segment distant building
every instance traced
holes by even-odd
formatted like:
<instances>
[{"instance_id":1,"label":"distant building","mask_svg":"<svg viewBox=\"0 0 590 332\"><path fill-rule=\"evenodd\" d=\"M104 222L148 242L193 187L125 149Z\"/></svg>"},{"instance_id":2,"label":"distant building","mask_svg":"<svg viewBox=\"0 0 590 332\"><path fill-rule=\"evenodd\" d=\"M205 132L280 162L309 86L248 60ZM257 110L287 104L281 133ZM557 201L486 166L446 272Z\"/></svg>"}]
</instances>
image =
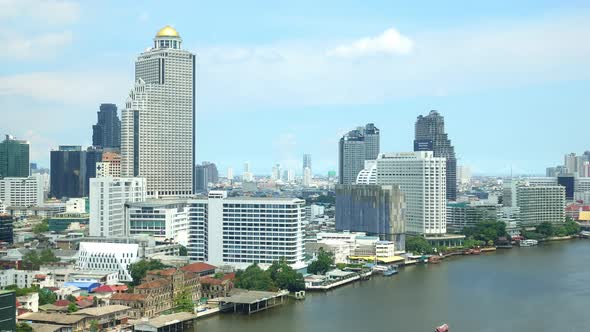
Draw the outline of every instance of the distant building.
<instances>
[{"instance_id":1,"label":"distant building","mask_svg":"<svg viewBox=\"0 0 590 332\"><path fill-rule=\"evenodd\" d=\"M433 110L426 116L419 115L415 124L415 132L414 151L434 151L434 157L446 158L446 195L448 200L455 201L457 196L457 162L454 148L445 130L444 118L438 112Z\"/></svg>"},{"instance_id":2,"label":"distant building","mask_svg":"<svg viewBox=\"0 0 590 332\"><path fill-rule=\"evenodd\" d=\"M227 170L227 179L230 180L230 181L234 179L233 167L232 169L232 167L228 167Z\"/></svg>"},{"instance_id":3,"label":"distant building","mask_svg":"<svg viewBox=\"0 0 590 332\"><path fill-rule=\"evenodd\" d=\"M48 220L49 231L59 233L68 230L74 223L83 227L88 227L89 223L89 214L85 213L79 213L75 212L73 213L64 213L58 214L52 217Z\"/></svg>"},{"instance_id":4,"label":"distant building","mask_svg":"<svg viewBox=\"0 0 590 332\"><path fill-rule=\"evenodd\" d=\"M121 139L122 177L139 177L147 179L148 193L149 197L172 196L188 196L193 193L195 181L194 175L196 136L196 76L197 60L195 55L182 48L182 38L174 28L167 26L158 31L153 40L153 46L139 55L135 63L135 84L128 97L125 108L122 112Z\"/></svg>"},{"instance_id":5,"label":"distant building","mask_svg":"<svg viewBox=\"0 0 590 332\"><path fill-rule=\"evenodd\" d=\"M124 208L126 203L145 201L147 197L146 190L146 180L142 178L119 178L106 177L102 178L93 178L90 182L90 223L89 227L91 236L113 237L118 236L124 236L128 233L125 227L125 213Z\"/></svg>"},{"instance_id":6,"label":"distant building","mask_svg":"<svg viewBox=\"0 0 590 332\"><path fill-rule=\"evenodd\" d=\"M84 188L84 196L88 198L89 192L89 182L91 178L96 178L97 176L96 171L97 173L97 164L103 161L102 160L103 150L99 148L93 147L88 147L86 151L85 150L86 156L86 170Z\"/></svg>"},{"instance_id":7,"label":"distant building","mask_svg":"<svg viewBox=\"0 0 590 332\"><path fill-rule=\"evenodd\" d=\"M309 168L311 171L312 167L312 163L311 154L304 154L303 157L302 169L305 170L305 168Z\"/></svg>"},{"instance_id":8,"label":"distant building","mask_svg":"<svg viewBox=\"0 0 590 332\"><path fill-rule=\"evenodd\" d=\"M11 216L3 214L0 214L0 242L3 242L11 244L15 242L14 241L13 236L14 236L13 229L14 218Z\"/></svg>"},{"instance_id":9,"label":"distant building","mask_svg":"<svg viewBox=\"0 0 590 332\"><path fill-rule=\"evenodd\" d=\"M380 239L394 242L397 251L405 251L405 245L406 221L404 213L406 209L406 200L404 195L398 185L337 185L336 190L336 231L366 232L370 235L379 236Z\"/></svg>"},{"instance_id":10,"label":"distant building","mask_svg":"<svg viewBox=\"0 0 590 332\"><path fill-rule=\"evenodd\" d=\"M516 189L516 203L519 210L519 217L521 225L526 226L534 226L544 222L557 223L565 223L565 188L559 185L547 186L541 186L519 185Z\"/></svg>"},{"instance_id":11,"label":"distant building","mask_svg":"<svg viewBox=\"0 0 590 332\"><path fill-rule=\"evenodd\" d=\"M371 122L364 127L360 127L345 134L339 141L339 184L354 184L360 171L364 168L364 164L365 160L372 160L376 159L379 153L380 143L380 131Z\"/></svg>"},{"instance_id":12,"label":"distant building","mask_svg":"<svg viewBox=\"0 0 590 332\"><path fill-rule=\"evenodd\" d=\"M250 168L250 164L249 162L245 162L244 165L244 169L243 173L242 178L243 181L248 182L254 181L254 176Z\"/></svg>"},{"instance_id":13,"label":"distant building","mask_svg":"<svg viewBox=\"0 0 590 332\"><path fill-rule=\"evenodd\" d=\"M121 177L121 157L118 153L110 151L105 151L102 155L102 160L96 163L96 177L103 177L107 176L116 177Z\"/></svg>"},{"instance_id":14,"label":"distant building","mask_svg":"<svg viewBox=\"0 0 590 332\"><path fill-rule=\"evenodd\" d=\"M125 211L126 215L125 220L128 235L132 235L147 234L160 241L171 240L186 247L188 245L189 227L189 210L186 205L186 201L178 200L151 200L143 202L130 202L125 205Z\"/></svg>"},{"instance_id":15,"label":"distant building","mask_svg":"<svg viewBox=\"0 0 590 332\"><path fill-rule=\"evenodd\" d=\"M29 162L30 146L28 141L21 140L17 140L13 137L9 135L6 135L5 140L0 143L0 179L7 177L28 177L30 173L30 166Z\"/></svg>"},{"instance_id":16,"label":"distant building","mask_svg":"<svg viewBox=\"0 0 590 332\"><path fill-rule=\"evenodd\" d=\"M209 184L215 184L219 182L218 170L215 164L206 161L199 165L195 165L195 188L196 192L206 193L208 190Z\"/></svg>"},{"instance_id":17,"label":"distant building","mask_svg":"<svg viewBox=\"0 0 590 332\"><path fill-rule=\"evenodd\" d=\"M311 170L310 168L306 168L304 169L303 180L303 185L304 187L308 187L310 186L312 182L312 177Z\"/></svg>"},{"instance_id":18,"label":"distant building","mask_svg":"<svg viewBox=\"0 0 590 332\"><path fill-rule=\"evenodd\" d=\"M139 245L134 243L130 244L126 243L101 243L81 242L80 245L77 263L77 267L88 272L108 272L117 271L119 280L123 282L133 282L130 272L129 267L139 259Z\"/></svg>"},{"instance_id":19,"label":"distant building","mask_svg":"<svg viewBox=\"0 0 590 332\"><path fill-rule=\"evenodd\" d=\"M101 104L97 113L98 121L96 125L93 125L93 137L92 135L93 146L103 148L114 148L119 149L121 144L121 123L117 113L117 106L114 104Z\"/></svg>"},{"instance_id":20,"label":"distant building","mask_svg":"<svg viewBox=\"0 0 590 332\"><path fill-rule=\"evenodd\" d=\"M557 166L553 167L550 167L546 168L546 176L549 177L556 177L559 175L566 174L569 172L568 171L567 167L563 166Z\"/></svg>"},{"instance_id":21,"label":"distant building","mask_svg":"<svg viewBox=\"0 0 590 332\"><path fill-rule=\"evenodd\" d=\"M462 232L464 228L475 227L480 221L494 221L498 219L498 216L501 212L498 205L494 204L481 204L465 202L449 202L447 206L447 231L458 233Z\"/></svg>"},{"instance_id":22,"label":"distant building","mask_svg":"<svg viewBox=\"0 0 590 332\"><path fill-rule=\"evenodd\" d=\"M43 189L44 185L43 180L40 174L36 174L28 177L6 177L0 180L0 201L7 207L27 207L42 206L44 202L44 194Z\"/></svg>"},{"instance_id":23,"label":"distant building","mask_svg":"<svg viewBox=\"0 0 590 332\"><path fill-rule=\"evenodd\" d=\"M86 151L82 151L81 146L60 146L58 150L51 151L51 155L50 196L60 199L66 197L70 198L75 197L85 197L86 165Z\"/></svg>"},{"instance_id":24,"label":"distant building","mask_svg":"<svg viewBox=\"0 0 590 332\"><path fill-rule=\"evenodd\" d=\"M401 191L406 195L406 218L407 224L406 229L408 233L428 235L441 235L446 233L446 203L446 159L434 156L432 151L389 153L380 154L376 162L376 183L380 185L399 185Z\"/></svg>"}]
</instances>

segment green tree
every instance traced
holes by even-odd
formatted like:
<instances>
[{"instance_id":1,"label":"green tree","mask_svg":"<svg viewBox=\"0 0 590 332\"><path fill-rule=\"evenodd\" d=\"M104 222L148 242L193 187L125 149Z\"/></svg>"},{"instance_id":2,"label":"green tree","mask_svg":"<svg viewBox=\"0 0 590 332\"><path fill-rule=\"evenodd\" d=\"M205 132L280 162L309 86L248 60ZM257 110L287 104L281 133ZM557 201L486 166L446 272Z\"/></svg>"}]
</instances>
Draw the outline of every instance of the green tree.
<instances>
[{"instance_id":1,"label":"green tree","mask_svg":"<svg viewBox=\"0 0 590 332\"><path fill-rule=\"evenodd\" d=\"M215 272L214 278L217 279L221 279L223 278L225 274L221 272L217 272L216 274Z\"/></svg>"},{"instance_id":2,"label":"green tree","mask_svg":"<svg viewBox=\"0 0 590 332\"><path fill-rule=\"evenodd\" d=\"M38 235L42 233L48 232L49 230L48 220L46 219L44 219L44 220L34 226L33 226L32 230L35 235Z\"/></svg>"},{"instance_id":3,"label":"green tree","mask_svg":"<svg viewBox=\"0 0 590 332\"><path fill-rule=\"evenodd\" d=\"M490 241L496 242L500 237L508 237L506 230L506 224L501 221L489 220L491 221L482 221L477 223L474 227L466 228L462 231L467 238L472 238L476 240L483 241L487 243Z\"/></svg>"},{"instance_id":4,"label":"green tree","mask_svg":"<svg viewBox=\"0 0 590 332\"><path fill-rule=\"evenodd\" d=\"M554 235L554 225L548 222L544 222L537 225L536 230L536 232L544 236L545 237L549 237Z\"/></svg>"},{"instance_id":5,"label":"green tree","mask_svg":"<svg viewBox=\"0 0 590 332\"><path fill-rule=\"evenodd\" d=\"M283 258L277 262L275 262L271 265L267 271L276 286L281 289L286 289L291 292L295 292L300 291L305 289L305 284L304 279L302 274L297 272L291 267L290 267Z\"/></svg>"},{"instance_id":6,"label":"green tree","mask_svg":"<svg viewBox=\"0 0 590 332\"><path fill-rule=\"evenodd\" d=\"M175 312L186 312L193 313L194 311L194 302L193 304L191 293L185 288L177 295L174 301L175 301Z\"/></svg>"},{"instance_id":7,"label":"green tree","mask_svg":"<svg viewBox=\"0 0 590 332\"><path fill-rule=\"evenodd\" d=\"M97 320L91 320L90 323L90 331L93 332L98 332L99 330L99 325Z\"/></svg>"},{"instance_id":8,"label":"green tree","mask_svg":"<svg viewBox=\"0 0 590 332\"><path fill-rule=\"evenodd\" d=\"M410 236L412 237L407 237L406 242L406 251L419 254L430 254L434 252L433 248L430 244L424 237L418 236Z\"/></svg>"},{"instance_id":9,"label":"green tree","mask_svg":"<svg viewBox=\"0 0 590 332\"><path fill-rule=\"evenodd\" d=\"M72 295L68 295L66 298L66 300L68 300L70 302L75 303L77 301L76 297Z\"/></svg>"},{"instance_id":10,"label":"green tree","mask_svg":"<svg viewBox=\"0 0 590 332\"><path fill-rule=\"evenodd\" d=\"M332 253L326 251L320 246L316 260L314 261L308 266L307 271L312 274L320 274L322 275L329 271L334 265L334 258Z\"/></svg>"},{"instance_id":11,"label":"green tree","mask_svg":"<svg viewBox=\"0 0 590 332\"><path fill-rule=\"evenodd\" d=\"M143 259L133 264L131 264L130 268L131 276L133 280L131 285L139 285L142 281L148 271L153 270L160 270L168 267L158 260L147 260Z\"/></svg>"},{"instance_id":12,"label":"green tree","mask_svg":"<svg viewBox=\"0 0 590 332\"><path fill-rule=\"evenodd\" d=\"M580 233L581 229L580 225L574 221L570 219L568 219L565 224L564 227L567 236L568 235L574 235Z\"/></svg>"},{"instance_id":13,"label":"green tree","mask_svg":"<svg viewBox=\"0 0 590 332\"><path fill-rule=\"evenodd\" d=\"M44 264L44 263L48 263L59 262L59 258L56 256L55 255L51 249L47 248L42 250L39 256L40 262Z\"/></svg>"},{"instance_id":14,"label":"green tree","mask_svg":"<svg viewBox=\"0 0 590 332\"><path fill-rule=\"evenodd\" d=\"M44 288L39 290L39 305L52 304L56 303L57 298L56 294L51 291L51 290Z\"/></svg>"},{"instance_id":15,"label":"green tree","mask_svg":"<svg viewBox=\"0 0 590 332\"><path fill-rule=\"evenodd\" d=\"M78 307L74 303L70 303L67 308L68 312L70 313L78 311Z\"/></svg>"},{"instance_id":16,"label":"green tree","mask_svg":"<svg viewBox=\"0 0 590 332\"><path fill-rule=\"evenodd\" d=\"M181 245L180 246L179 251L179 255L182 256L188 256L188 251L186 247Z\"/></svg>"},{"instance_id":17,"label":"green tree","mask_svg":"<svg viewBox=\"0 0 590 332\"><path fill-rule=\"evenodd\" d=\"M35 250L31 250L23 256L23 264L26 269L33 270L38 270L41 264L43 264L55 262L59 262L59 258L56 257L50 249L46 248L41 251L40 254Z\"/></svg>"},{"instance_id":18,"label":"green tree","mask_svg":"<svg viewBox=\"0 0 590 332\"><path fill-rule=\"evenodd\" d=\"M257 290L266 291L275 289L276 287L269 273L263 270L255 263L246 268L245 270L240 270L236 272L236 278L235 284L237 288L241 288L251 290Z\"/></svg>"},{"instance_id":19,"label":"green tree","mask_svg":"<svg viewBox=\"0 0 590 332\"><path fill-rule=\"evenodd\" d=\"M33 332L33 329L29 324L22 322L16 324L16 332Z\"/></svg>"}]
</instances>

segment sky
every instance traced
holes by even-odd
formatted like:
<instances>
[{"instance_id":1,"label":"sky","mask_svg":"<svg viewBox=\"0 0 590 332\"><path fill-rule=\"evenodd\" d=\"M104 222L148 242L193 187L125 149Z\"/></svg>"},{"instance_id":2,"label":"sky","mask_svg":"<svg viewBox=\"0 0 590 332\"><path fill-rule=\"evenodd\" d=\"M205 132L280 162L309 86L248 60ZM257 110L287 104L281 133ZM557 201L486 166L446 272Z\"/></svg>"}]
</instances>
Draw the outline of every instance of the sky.
<instances>
[{"instance_id":1,"label":"sky","mask_svg":"<svg viewBox=\"0 0 590 332\"><path fill-rule=\"evenodd\" d=\"M49 151L59 145L90 145L99 103L116 103L121 109L133 84L135 57L151 45L155 33L166 24L176 27L183 39L183 47L198 55L197 138L197 161L214 161L223 175L229 166L239 175L246 160L256 174L269 174L275 162L301 173L302 154L311 153L314 173L323 174L338 167L338 138L350 129L372 122L381 130L381 152L411 151L415 118L436 108L445 118L446 128L461 165L470 166L474 174L543 174L546 167L562 164L564 153L590 151L589 128L590 109L590 1L521 0L517 1L305 1L62 1L0 0L0 135L8 133L31 142L31 160L49 168Z\"/></svg>"}]
</instances>

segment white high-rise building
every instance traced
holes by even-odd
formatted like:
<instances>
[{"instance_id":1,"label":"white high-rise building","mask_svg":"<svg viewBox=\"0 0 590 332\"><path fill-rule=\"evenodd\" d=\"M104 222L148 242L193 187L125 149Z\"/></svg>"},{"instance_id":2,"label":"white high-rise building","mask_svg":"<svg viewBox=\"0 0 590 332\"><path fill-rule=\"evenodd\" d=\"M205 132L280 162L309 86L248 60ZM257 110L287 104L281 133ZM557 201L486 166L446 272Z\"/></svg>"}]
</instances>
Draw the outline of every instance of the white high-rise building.
<instances>
[{"instance_id":1,"label":"white high-rise building","mask_svg":"<svg viewBox=\"0 0 590 332\"><path fill-rule=\"evenodd\" d=\"M272 169L271 180L272 180L276 181L281 179L281 166L280 164L276 164Z\"/></svg>"},{"instance_id":2,"label":"white high-rise building","mask_svg":"<svg viewBox=\"0 0 590 332\"><path fill-rule=\"evenodd\" d=\"M304 170L303 179L303 185L304 187L308 187L311 185L312 181L311 169L308 167L307 166Z\"/></svg>"},{"instance_id":3,"label":"white high-rise building","mask_svg":"<svg viewBox=\"0 0 590 332\"><path fill-rule=\"evenodd\" d=\"M232 167L228 167L227 170L227 179L229 180L233 180L234 178L233 169Z\"/></svg>"},{"instance_id":4,"label":"white high-rise building","mask_svg":"<svg viewBox=\"0 0 590 332\"><path fill-rule=\"evenodd\" d=\"M127 203L125 209L127 235L149 234L151 236L160 241L171 240L184 246L188 246L189 223L188 216L188 209L186 205L186 201L178 200L151 200L143 202L139 202Z\"/></svg>"},{"instance_id":5,"label":"white high-rise building","mask_svg":"<svg viewBox=\"0 0 590 332\"><path fill-rule=\"evenodd\" d=\"M0 200L5 207L30 207L43 205L44 201L44 181L40 174L35 174L28 177L7 177L3 179L0 179Z\"/></svg>"},{"instance_id":6,"label":"white high-rise building","mask_svg":"<svg viewBox=\"0 0 590 332\"><path fill-rule=\"evenodd\" d=\"M200 260L209 262L214 265L222 265L227 264L243 268L253 263L270 264L282 258L286 259L287 263L296 268L304 267L303 232L303 222L305 218L305 201L295 198L227 197L227 193L223 191L209 191L208 198L188 200L190 229L188 250L191 260Z\"/></svg>"},{"instance_id":7,"label":"white high-rise building","mask_svg":"<svg viewBox=\"0 0 590 332\"><path fill-rule=\"evenodd\" d=\"M419 152L389 153L379 154L376 164L376 183L381 185L386 184L397 184L406 197L406 208L407 232L415 234L435 235L446 234L446 158L434 157L432 151L421 151Z\"/></svg>"},{"instance_id":8,"label":"white high-rise building","mask_svg":"<svg viewBox=\"0 0 590 332\"><path fill-rule=\"evenodd\" d=\"M125 203L136 202L141 202L146 200L146 179L142 178L122 178L104 177L102 178L90 178L90 185L89 195L90 205L90 216L89 227L91 236L109 237L124 236L128 233L125 221Z\"/></svg>"},{"instance_id":9,"label":"white high-rise building","mask_svg":"<svg viewBox=\"0 0 590 332\"><path fill-rule=\"evenodd\" d=\"M157 33L154 39L153 47L140 54L135 64L135 84L126 102L126 108L122 112L121 149L122 156L121 173L123 177L139 177L147 179L147 192L150 197L171 196L185 196L193 194L195 156L194 149L195 143L196 99L196 58L194 54L182 49L182 40L178 32L170 26L166 26Z\"/></svg>"},{"instance_id":10,"label":"white high-rise building","mask_svg":"<svg viewBox=\"0 0 590 332\"><path fill-rule=\"evenodd\" d=\"M565 223L565 187L558 185L545 185L533 186L524 184L516 187L516 204L519 209L521 225L528 226L533 226L544 222L555 223Z\"/></svg>"},{"instance_id":11,"label":"white high-rise building","mask_svg":"<svg viewBox=\"0 0 590 332\"><path fill-rule=\"evenodd\" d=\"M469 184L471 180L471 176L472 176L470 167L468 166L459 165L457 168L457 178L459 183L457 184L464 185Z\"/></svg>"}]
</instances>

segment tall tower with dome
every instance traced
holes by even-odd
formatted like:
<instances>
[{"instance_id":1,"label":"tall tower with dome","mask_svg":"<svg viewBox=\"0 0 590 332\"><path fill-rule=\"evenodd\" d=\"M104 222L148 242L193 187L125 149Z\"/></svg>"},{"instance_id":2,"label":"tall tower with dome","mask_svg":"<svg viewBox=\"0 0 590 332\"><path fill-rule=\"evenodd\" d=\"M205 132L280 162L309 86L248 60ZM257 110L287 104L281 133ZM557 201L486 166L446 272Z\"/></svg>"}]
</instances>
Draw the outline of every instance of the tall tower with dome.
<instances>
[{"instance_id":1,"label":"tall tower with dome","mask_svg":"<svg viewBox=\"0 0 590 332\"><path fill-rule=\"evenodd\" d=\"M196 55L182 48L182 39L177 30L170 26L164 26L154 37L152 47L139 55L135 63L135 84L128 97L122 115L121 142L121 172L123 177L141 177L147 179L147 191L149 197L186 196L193 194L196 133Z\"/></svg>"}]
</instances>

